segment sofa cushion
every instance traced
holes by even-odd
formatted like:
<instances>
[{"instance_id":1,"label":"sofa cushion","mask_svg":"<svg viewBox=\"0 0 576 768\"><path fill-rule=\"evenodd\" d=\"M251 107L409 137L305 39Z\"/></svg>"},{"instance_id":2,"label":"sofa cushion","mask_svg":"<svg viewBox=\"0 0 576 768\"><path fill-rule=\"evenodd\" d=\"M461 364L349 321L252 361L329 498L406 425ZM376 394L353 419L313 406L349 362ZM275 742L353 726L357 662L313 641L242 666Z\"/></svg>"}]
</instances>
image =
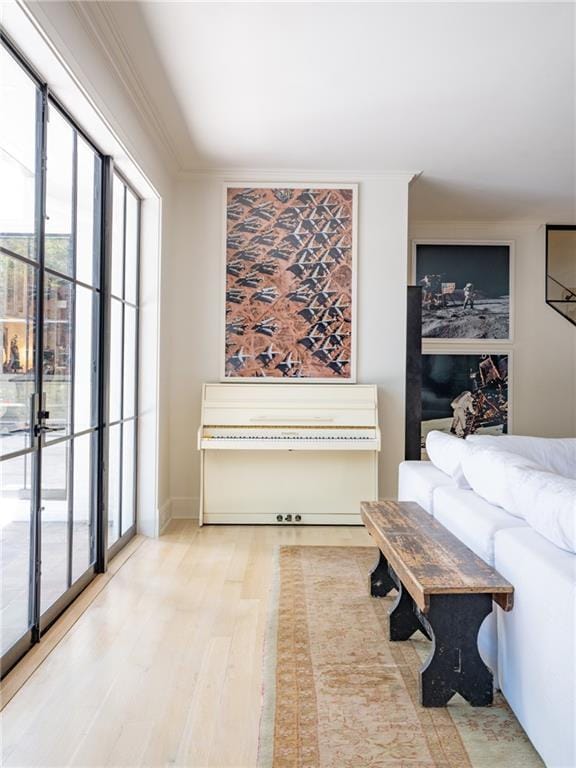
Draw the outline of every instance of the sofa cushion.
<instances>
[{"instance_id":1,"label":"sofa cushion","mask_svg":"<svg viewBox=\"0 0 576 768\"><path fill-rule=\"evenodd\" d=\"M430 462L424 461L406 461L399 464L399 483L398 500L403 501L413 501L417 503L431 515L433 511L433 492L435 488L448 485L453 486L453 481L449 476L442 472Z\"/></svg>"},{"instance_id":2,"label":"sofa cushion","mask_svg":"<svg viewBox=\"0 0 576 768\"><path fill-rule=\"evenodd\" d=\"M526 526L526 522L509 514L505 510L491 504L471 490L466 490L453 487L439 487L434 491L433 502L434 517L475 553L490 565L494 565L494 537L496 532L502 528Z\"/></svg>"},{"instance_id":3,"label":"sofa cushion","mask_svg":"<svg viewBox=\"0 0 576 768\"><path fill-rule=\"evenodd\" d=\"M462 464L463 471L473 491L491 504L502 507L510 514L523 517L523 508L515 506L511 491L510 470L517 467L536 470L540 469L539 465L530 460L516 454L491 448L482 449L474 448L464 458Z\"/></svg>"},{"instance_id":4,"label":"sofa cushion","mask_svg":"<svg viewBox=\"0 0 576 768\"><path fill-rule=\"evenodd\" d=\"M457 486L466 488L469 487L462 470L462 460L469 449L464 440L453 435L436 430L431 430L426 437L426 452L431 462L439 469L446 474L453 478Z\"/></svg>"},{"instance_id":5,"label":"sofa cushion","mask_svg":"<svg viewBox=\"0 0 576 768\"><path fill-rule=\"evenodd\" d=\"M468 446L479 448L496 448L520 455L551 471L576 480L576 438L547 438L527 436L507 435L471 435L465 439Z\"/></svg>"},{"instance_id":6,"label":"sofa cushion","mask_svg":"<svg viewBox=\"0 0 576 768\"><path fill-rule=\"evenodd\" d=\"M532 528L558 547L576 554L576 479L571 479L552 472L517 466L510 468L508 475L509 492L512 500L514 514L521 515Z\"/></svg>"},{"instance_id":7,"label":"sofa cushion","mask_svg":"<svg viewBox=\"0 0 576 768\"><path fill-rule=\"evenodd\" d=\"M519 527L497 531L495 538L495 564L498 571L515 586L514 609L506 613L497 608L499 648L499 679L501 689L522 726L547 765L554 768L565 768L576 765L576 658L574 651L576 644L576 557L557 548L529 527Z\"/></svg>"}]
</instances>

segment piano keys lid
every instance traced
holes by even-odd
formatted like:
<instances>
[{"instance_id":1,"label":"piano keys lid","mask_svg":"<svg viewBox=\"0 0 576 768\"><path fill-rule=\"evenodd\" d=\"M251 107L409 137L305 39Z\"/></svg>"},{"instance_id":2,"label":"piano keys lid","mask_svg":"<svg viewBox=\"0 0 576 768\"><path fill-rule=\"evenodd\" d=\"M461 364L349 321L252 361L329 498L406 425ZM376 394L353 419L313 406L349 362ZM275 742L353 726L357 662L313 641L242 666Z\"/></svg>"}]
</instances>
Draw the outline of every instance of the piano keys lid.
<instances>
[{"instance_id":1,"label":"piano keys lid","mask_svg":"<svg viewBox=\"0 0 576 768\"><path fill-rule=\"evenodd\" d=\"M205 384L203 390L202 421L198 437L199 449L302 450L380 450L380 440L377 415L377 395L375 386L355 385L324 386L313 384L292 385L238 384L215 385Z\"/></svg>"},{"instance_id":2,"label":"piano keys lid","mask_svg":"<svg viewBox=\"0 0 576 768\"><path fill-rule=\"evenodd\" d=\"M201 427L267 427L378 427L377 407L377 391L374 385L264 384L203 384Z\"/></svg>"}]
</instances>

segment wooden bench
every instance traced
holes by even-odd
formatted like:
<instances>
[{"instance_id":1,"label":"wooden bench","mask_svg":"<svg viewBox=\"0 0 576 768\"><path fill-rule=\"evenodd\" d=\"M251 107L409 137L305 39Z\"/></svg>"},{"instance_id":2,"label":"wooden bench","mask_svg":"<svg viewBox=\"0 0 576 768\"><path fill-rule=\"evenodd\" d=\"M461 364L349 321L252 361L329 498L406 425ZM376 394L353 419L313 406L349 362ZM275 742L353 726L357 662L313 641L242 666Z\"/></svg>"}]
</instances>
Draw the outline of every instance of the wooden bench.
<instances>
[{"instance_id":1,"label":"wooden bench","mask_svg":"<svg viewBox=\"0 0 576 768\"><path fill-rule=\"evenodd\" d=\"M444 707L456 692L460 693L472 706L488 706L493 702L493 674L478 655L477 635L484 618L491 612L493 600L507 612L513 608L513 586L415 503L407 502L382 501L361 503L362 520L379 548L379 558L370 575L370 592L373 597L384 597L393 589L398 589L398 597L389 614L389 640L407 640L419 628L433 643L432 652L420 671L421 704L426 707Z\"/></svg>"}]
</instances>

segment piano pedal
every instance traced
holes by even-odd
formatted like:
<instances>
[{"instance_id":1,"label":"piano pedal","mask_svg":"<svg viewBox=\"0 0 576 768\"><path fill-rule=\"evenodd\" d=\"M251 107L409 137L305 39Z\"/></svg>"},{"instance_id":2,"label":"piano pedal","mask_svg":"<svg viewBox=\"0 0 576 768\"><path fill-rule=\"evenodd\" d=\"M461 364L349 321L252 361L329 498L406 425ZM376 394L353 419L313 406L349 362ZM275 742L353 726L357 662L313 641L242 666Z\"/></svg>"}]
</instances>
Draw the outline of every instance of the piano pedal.
<instances>
[{"instance_id":1,"label":"piano pedal","mask_svg":"<svg viewBox=\"0 0 576 768\"><path fill-rule=\"evenodd\" d=\"M279 513L276 517L277 522L282 523L280 522L293 523L293 515L289 513L284 516ZM294 523L298 523L302 522L302 518L300 514L296 514L294 517Z\"/></svg>"}]
</instances>

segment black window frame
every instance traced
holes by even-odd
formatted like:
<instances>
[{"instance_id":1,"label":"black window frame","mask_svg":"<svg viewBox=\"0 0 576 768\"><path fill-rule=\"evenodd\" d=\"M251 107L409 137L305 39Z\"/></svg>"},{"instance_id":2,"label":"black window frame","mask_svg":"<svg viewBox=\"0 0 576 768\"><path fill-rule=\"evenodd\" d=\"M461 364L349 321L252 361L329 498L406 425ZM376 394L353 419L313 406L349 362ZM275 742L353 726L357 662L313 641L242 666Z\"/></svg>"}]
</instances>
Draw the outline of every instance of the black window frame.
<instances>
[{"instance_id":1,"label":"black window frame","mask_svg":"<svg viewBox=\"0 0 576 768\"><path fill-rule=\"evenodd\" d=\"M572 318L569 314L564 313L560 305L568 304L573 305L576 301L574 294L572 289L560 283L550 274L549 267L549 258L550 242L549 233L557 231L576 231L576 224L570 224L566 225L556 224L555 225L547 224L545 230L545 301L552 309L563 317L572 324L576 326L576 320ZM552 298L550 288L550 282L554 283L556 288L560 288L567 293L567 297L563 299Z\"/></svg>"}]
</instances>

